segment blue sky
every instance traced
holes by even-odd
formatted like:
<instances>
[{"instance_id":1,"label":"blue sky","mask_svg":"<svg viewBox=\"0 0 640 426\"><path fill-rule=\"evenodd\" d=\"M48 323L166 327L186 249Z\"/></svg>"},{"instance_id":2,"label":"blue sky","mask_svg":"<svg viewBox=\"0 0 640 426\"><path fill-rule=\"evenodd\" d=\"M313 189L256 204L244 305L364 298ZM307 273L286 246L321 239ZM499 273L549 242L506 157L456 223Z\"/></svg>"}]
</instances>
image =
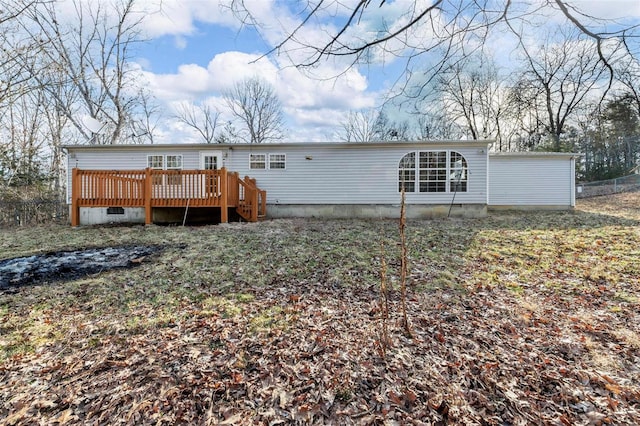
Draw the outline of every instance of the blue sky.
<instances>
[{"instance_id":1,"label":"blue sky","mask_svg":"<svg viewBox=\"0 0 640 426\"><path fill-rule=\"evenodd\" d=\"M384 66L353 68L337 79L329 78L341 72L340 64L324 62L312 71L316 78L312 78L292 67L283 56L261 56L283 38L283 27L290 28L301 20L291 6L303 3L277 0L245 0L255 14L266 26L261 35L249 28L242 28L226 7L227 0L138 0L140 7L146 10L142 25L148 41L141 45L134 59L141 68L148 88L155 96L165 115L158 129L157 141L174 142L178 139L187 142L198 141L188 128L172 119L176 106L183 104L204 102L221 111L223 120L228 120L226 108L221 97L221 91L246 77L258 75L273 85L283 104L288 128L285 141L318 141L339 140L340 125L349 111L362 110L379 106L383 100L384 89L392 85L404 67L404 62L386 56ZM606 18L625 17L640 22L640 0L574 0L575 4L595 16ZM379 9L374 1L369 22L363 22L363 28L379 25L383 18L389 22L415 0L388 0L383 8ZM318 25L333 25L331 19L307 27L301 36L314 41L324 36ZM498 34L492 40L494 51L500 55L508 49L508 42ZM341 0L342 4L350 5L356 0ZM427 3L431 0L416 0Z\"/></svg>"}]
</instances>

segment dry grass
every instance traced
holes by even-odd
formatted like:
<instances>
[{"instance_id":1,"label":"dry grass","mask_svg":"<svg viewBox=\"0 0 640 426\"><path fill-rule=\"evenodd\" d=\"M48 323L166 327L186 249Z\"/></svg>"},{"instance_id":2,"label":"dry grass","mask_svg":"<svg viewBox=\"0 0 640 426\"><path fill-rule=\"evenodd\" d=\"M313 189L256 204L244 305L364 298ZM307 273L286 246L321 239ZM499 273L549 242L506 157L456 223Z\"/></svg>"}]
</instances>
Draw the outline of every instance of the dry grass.
<instances>
[{"instance_id":1,"label":"dry grass","mask_svg":"<svg viewBox=\"0 0 640 426\"><path fill-rule=\"evenodd\" d=\"M640 193L581 200L575 212L501 213L479 220L409 221L407 231L410 265L410 316L416 336L408 341L399 330L398 306L390 322L394 344L384 360L377 350L380 323L376 312L380 267L380 243L385 245L390 285L399 284L398 224L394 221L273 220L255 224L197 227L88 227L76 229L60 226L0 230L0 259L59 250L134 244L164 245L167 249L133 269L109 271L76 280L23 287L16 294L0 294L0 420L0 424L27 424L31 422L107 423L254 422L286 421L351 423L419 420L430 421L508 423L636 423L640 418L639 340L640 240Z\"/></svg>"}]
</instances>

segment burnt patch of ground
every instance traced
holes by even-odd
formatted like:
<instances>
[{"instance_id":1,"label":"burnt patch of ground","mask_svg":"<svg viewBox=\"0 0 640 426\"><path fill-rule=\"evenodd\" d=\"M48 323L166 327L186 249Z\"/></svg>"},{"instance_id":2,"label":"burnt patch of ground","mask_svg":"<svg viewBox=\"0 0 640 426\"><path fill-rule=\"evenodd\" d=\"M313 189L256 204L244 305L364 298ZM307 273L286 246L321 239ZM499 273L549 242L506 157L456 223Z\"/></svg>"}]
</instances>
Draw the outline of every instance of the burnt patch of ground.
<instances>
[{"instance_id":1,"label":"burnt patch of ground","mask_svg":"<svg viewBox=\"0 0 640 426\"><path fill-rule=\"evenodd\" d=\"M0 261L0 291L11 291L21 286L70 280L112 269L130 268L138 265L148 256L162 250L163 246L153 245L148 246L140 245L134 246L124 246L97 248L69 251L59 251L29 256L8 259Z\"/></svg>"}]
</instances>

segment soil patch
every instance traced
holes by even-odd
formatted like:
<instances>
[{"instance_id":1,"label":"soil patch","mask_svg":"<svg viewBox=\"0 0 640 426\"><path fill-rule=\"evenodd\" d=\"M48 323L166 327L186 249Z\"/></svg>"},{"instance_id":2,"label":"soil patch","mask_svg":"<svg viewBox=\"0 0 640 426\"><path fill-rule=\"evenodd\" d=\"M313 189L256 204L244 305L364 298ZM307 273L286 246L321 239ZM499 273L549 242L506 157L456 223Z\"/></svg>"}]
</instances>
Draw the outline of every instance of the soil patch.
<instances>
[{"instance_id":1,"label":"soil patch","mask_svg":"<svg viewBox=\"0 0 640 426\"><path fill-rule=\"evenodd\" d=\"M111 269L133 267L140 264L146 257L161 250L162 246L120 246L116 247L96 248L83 250L51 252L44 254L8 259L0 261L0 291L10 291L24 285L70 280Z\"/></svg>"}]
</instances>

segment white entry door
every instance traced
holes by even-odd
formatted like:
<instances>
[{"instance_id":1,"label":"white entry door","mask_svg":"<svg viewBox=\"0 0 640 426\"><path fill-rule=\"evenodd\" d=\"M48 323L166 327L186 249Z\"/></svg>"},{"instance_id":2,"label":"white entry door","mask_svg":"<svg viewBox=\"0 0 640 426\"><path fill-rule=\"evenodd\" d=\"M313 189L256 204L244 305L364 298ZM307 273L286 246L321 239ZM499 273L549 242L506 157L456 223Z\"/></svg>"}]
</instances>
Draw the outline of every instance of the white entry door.
<instances>
[{"instance_id":1,"label":"white entry door","mask_svg":"<svg viewBox=\"0 0 640 426\"><path fill-rule=\"evenodd\" d=\"M223 167L222 160L222 151L200 151L200 168L203 170L217 170Z\"/></svg>"},{"instance_id":2,"label":"white entry door","mask_svg":"<svg viewBox=\"0 0 640 426\"><path fill-rule=\"evenodd\" d=\"M200 170L218 170L222 168L222 151L202 151L200 154ZM218 196L220 195L219 176L203 176L203 184L204 192L207 197Z\"/></svg>"}]
</instances>

